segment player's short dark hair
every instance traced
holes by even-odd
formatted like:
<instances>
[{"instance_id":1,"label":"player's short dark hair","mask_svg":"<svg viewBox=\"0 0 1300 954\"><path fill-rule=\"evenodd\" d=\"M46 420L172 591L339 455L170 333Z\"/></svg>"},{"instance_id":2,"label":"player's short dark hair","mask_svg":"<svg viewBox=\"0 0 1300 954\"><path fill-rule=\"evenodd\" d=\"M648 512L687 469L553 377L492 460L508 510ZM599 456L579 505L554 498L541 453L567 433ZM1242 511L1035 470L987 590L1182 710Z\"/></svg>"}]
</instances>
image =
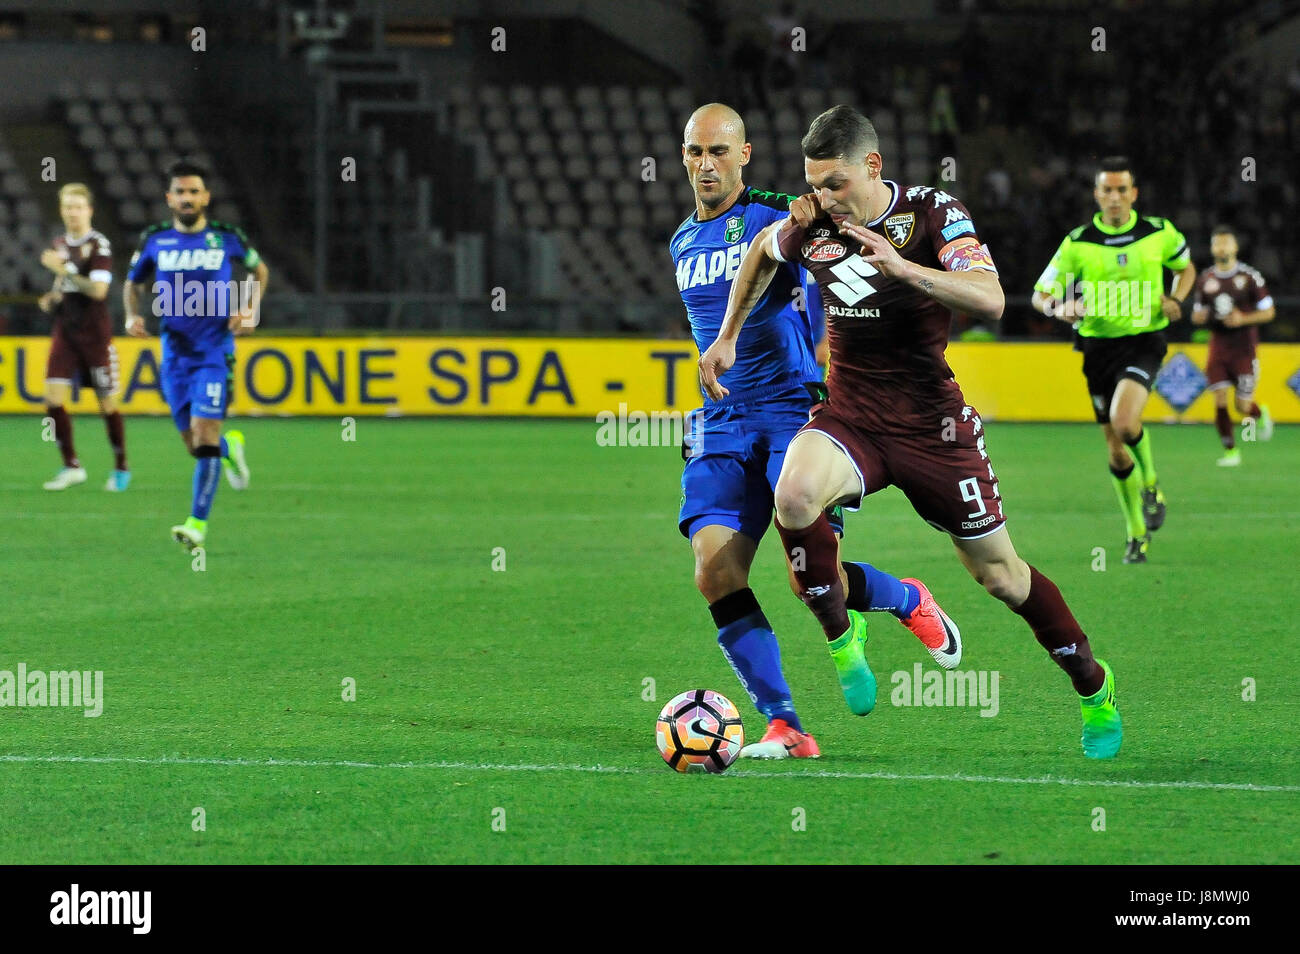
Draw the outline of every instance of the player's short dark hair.
<instances>
[{"instance_id":1,"label":"player's short dark hair","mask_svg":"<svg viewBox=\"0 0 1300 954\"><path fill-rule=\"evenodd\" d=\"M1230 235L1236 238L1236 229L1232 226L1226 223L1220 223L1215 226L1211 232L1211 238L1220 235Z\"/></svg>"},{"instance_id":2,"label":"player's short dark hair","mask_svg":"<svg viewBox=\"0 0 1300 954\"><path fill-rule=\"evenodd\" d=\"M181 158L169 165L165 173L169 189L172 180L179 177L195 176L203 179L205 186L208 176L208 172L204 167L193 161L185 158Z\"/></svg>"},{"instance_id":3,"label":"player's short dark hair","mask_svg":"<svg viewBox=\"0 0 1300 954\"><path fill-rule=\"evenodd\" d=\"M832 107L815 118L801 142L803 154L808 159L827 159L862 156L879 150L879 140L873 125L866 117L851 106L841 104Z\"/></svg>"},{"instance_id":4,"label":"player's short dark hair","mask_svg":"<svg viewBox=\"0 0 1300 954\"><path fill-rule=\"evenodd\" d=\"M1119 155L1112 155L1101 159L1098 166L1097 174L1128 172L1136 186L1137 178L1131 161L1127 156Z\"/></svg>"}]
</instances>

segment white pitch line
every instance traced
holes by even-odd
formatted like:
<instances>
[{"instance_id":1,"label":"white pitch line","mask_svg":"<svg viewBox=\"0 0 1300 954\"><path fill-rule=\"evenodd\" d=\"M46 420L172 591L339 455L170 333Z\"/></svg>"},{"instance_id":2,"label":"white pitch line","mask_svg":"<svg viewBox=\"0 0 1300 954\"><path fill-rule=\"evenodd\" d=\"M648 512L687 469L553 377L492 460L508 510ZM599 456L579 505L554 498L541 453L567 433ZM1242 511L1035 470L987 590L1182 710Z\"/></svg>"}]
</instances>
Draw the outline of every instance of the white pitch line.
<instances>
[{"instance_id":1,"label":"white pitch line","mask_svg":"<svg viewBox=\"0 0 1300 954\"><path fill-rule=\"evenodd\" d=\"M405 769L558 773L566 772L596 774L660 774L657 768L549 764L506 764L447 762L372 762L347 760L245 759L160 757L0 755L0 763L41 763L116 764L245 767ZM814 778L895 781L931 781L988 784L1033 785L1058 785L1084 787L1280 792L1300 793L1300 785L1271 785L1192 781L1089 780L1044 776L1027 778L955 774L906 774L883 772L840 772L825 770L795 771L785 774L737 769L727 773L730 777L791 779Z\"/></svg>"}]
</instances>

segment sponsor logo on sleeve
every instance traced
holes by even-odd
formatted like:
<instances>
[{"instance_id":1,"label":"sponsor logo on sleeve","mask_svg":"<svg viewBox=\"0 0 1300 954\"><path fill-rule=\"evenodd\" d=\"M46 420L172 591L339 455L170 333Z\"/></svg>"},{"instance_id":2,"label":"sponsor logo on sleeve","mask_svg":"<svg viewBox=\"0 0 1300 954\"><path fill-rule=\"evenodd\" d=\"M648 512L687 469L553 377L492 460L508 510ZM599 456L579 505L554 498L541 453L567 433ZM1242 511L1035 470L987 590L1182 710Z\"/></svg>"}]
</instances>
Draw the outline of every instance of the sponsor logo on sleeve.
<instances>
[{"instance_id":1,"label":"sponsor logo on sleeve","mask_svg":"<svg viewBox=\"0 0 1300 954\"><path fill-rule=\"evenodd\" d=\"M973 234L975 230L972 220L966 219L945 227L941 231L943 238L950 241L963 234Z\"/></svg>"}]
</instances>

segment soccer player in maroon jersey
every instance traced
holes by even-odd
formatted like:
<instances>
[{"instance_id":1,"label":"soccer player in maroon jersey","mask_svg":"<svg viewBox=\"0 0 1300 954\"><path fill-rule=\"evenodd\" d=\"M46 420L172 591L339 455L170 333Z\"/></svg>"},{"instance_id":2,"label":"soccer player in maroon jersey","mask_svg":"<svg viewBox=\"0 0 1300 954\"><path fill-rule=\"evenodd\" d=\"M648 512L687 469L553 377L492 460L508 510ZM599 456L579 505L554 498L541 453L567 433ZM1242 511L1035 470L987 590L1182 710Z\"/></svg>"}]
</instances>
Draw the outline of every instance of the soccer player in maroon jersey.
<instances>
[{"instance_id":1,"label":"soccer player in maroon jersey","mask_svg":"<svg viewBox=\"0 0 1300 954\"><path fill-rule=\"evenodd\" d=\"M776 524L805 602L824 628L842 683L875 684L864 654L865 621L847 606L836 562L837 541L822 511L835 503L856 509L865 497L893 483L904 491L919 516L952 538L961 561L977 582L1026 621L1050 657L1067 673L1081 701L1084 755L1105 759L1117 754L1123 737L1110 668L1098 659L1056 585L1018 556L1006 529L996 475L987 454L980 415L965 400L944 358L952 309L997 320L1005 302L993 262L963 204L943 190L921 186L905 187L883 178L883 163L873 125L852 107L836 106L816 118L802 141L806 178L814 193L793 203L790 219L771 225L754 241L740 265L719 335L700 360L701 385L715 398L728 393L718 380L732 365L736 338L750 309L781 261L797 261L812 272L822 292L831 347L829 397L790 445L775 493Z\"/></svg>"},{"instance_id":2,"label":"soccer player in maroon jersey","mask_svg":"<svg viewBox=\"0 0 1300 954\"><path fill-rule=\"evenodd\" d=\"M1242 417L1255 419L1258 439L1267 440L1272 436L1273 424L1268 408L1253 401L1259 370L1257 356L1258 326L1274 319L1275 307L1262 276L1257 270L1238 260L1238 243L1232 227L1220 225L1211 233L1211 252L1215 260L1214 267L1201 273L1195 283L1192 320L1196 324L1210 324L1211 338L1206 373L1215 402L1217 428L1225 454L1217 460L1218 466L1238 466L1241 460L1240 451L1235 445L1232 422L1228 410L1228 388L1235 389L1235 406Z\"/></svg>"},{"instance_id":3,"label":"soccer player in maroon jersey","mask_svg":"<svg viewBox=\"0 0 1300 954\"><path fill-rule=\"evenodd\" d=\"M66 230L41 255L41 264L55 275L52 289L37 300L40 309L55 316L45 382L46 413L52 420L64 466L52 480L43 483L46 490L61 490L88 480L74 449L72 423L65 407L74 380L94 388L116 462L105 487L110 491L126 491L130 479L125 450L124 422L114 399L118 388L118 360L112 341L111 320L106 301L112 278L111 250L107 237L92 228L93 202L89 189L81 183L69 183L60 189L60 213Z\"/></svg>"}]
</instances>

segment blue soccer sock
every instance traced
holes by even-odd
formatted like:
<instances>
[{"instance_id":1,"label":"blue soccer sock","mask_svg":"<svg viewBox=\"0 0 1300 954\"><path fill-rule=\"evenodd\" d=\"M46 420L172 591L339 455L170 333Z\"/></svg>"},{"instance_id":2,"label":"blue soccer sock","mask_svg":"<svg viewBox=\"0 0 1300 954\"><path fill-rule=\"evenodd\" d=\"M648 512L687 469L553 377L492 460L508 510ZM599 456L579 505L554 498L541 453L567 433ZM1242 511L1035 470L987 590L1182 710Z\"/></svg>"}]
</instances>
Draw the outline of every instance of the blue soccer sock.
<instances>
[{"instance_id":1,"label":"blue soccer sock","mask_svg":"<svg viewBox=\"0 0 1300 954\"><path fill-rule=\"evenodd\" d=\"M220 452L219 456L223 459L229 458L229 447L225 436L223 435L220 439Z\"/></svg>"},{"instance_id":2,"label":"blue soccer sock","mask_svg":"<svg viewBox=\"0 0 1300 954\"><path fill-rule=\"evenodd\" d=\"M865 563L842 562L842 566L847 578L846 607L860 612L875 611L887 611L901 620L909 616L920 603L919 589Z\"/></svg>"},{"instance_id":3,"label":"blue soccer sock","mask_svg":"<svg viewBox=\"0 0 1300 954\"><path fill-rule=\"evenodd\" d=\"M769 721L781 718L798 731L803 729L794 708L789 687L783 675L778 642L751 589L745 588L710 604L710 611L718 628L718 642L725 657L758 710Z\"/></svg>"},{"instance_id":4,"label":"blue soccer sock","mask_svg":"<svg viewBox=\"0 0 1300 954\"><path fill-rule=\"evenodd\" d=\"M204 521L208 518L217 487L221 469L218 445L201 445L194 450L195 462L192 487L193 491L191 516Z\"/></svg>"}]
</instances>

